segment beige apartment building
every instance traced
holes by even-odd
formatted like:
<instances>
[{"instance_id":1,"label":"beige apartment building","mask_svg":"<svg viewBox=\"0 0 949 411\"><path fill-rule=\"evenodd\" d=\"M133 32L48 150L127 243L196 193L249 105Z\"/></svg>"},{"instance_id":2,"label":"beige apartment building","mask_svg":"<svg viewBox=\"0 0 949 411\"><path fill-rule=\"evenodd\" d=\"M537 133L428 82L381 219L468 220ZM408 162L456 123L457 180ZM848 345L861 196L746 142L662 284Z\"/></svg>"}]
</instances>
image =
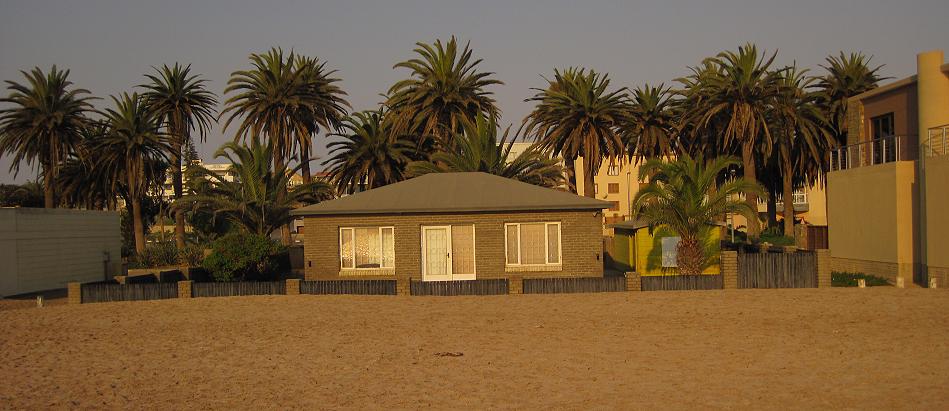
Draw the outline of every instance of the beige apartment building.
<instances>
[{"instance_id":1,"label":"beige apartment building","mask_svg":"<svg viewBox=\"0 0 949 411\"><path fill-rule=\"evenodd\" d=\"M917 55L917 74L853 97L848 101L848 145L832 153L827 177L829 236L833 270L867 273L884 277L895 283L929 285L932 280L940 287L949 286L949 212L949 117L949 64L945 64L943 51L929 51Z\"/></svg>"}]
</instances>

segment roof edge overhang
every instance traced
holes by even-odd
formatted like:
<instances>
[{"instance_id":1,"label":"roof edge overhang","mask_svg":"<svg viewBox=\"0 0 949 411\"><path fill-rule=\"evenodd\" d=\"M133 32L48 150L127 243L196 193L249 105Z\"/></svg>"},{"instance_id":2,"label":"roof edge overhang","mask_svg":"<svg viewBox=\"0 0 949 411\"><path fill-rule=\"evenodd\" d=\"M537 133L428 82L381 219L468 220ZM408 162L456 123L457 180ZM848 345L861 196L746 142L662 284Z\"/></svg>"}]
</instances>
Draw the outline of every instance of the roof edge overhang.
<instances>
[{"instance_id":1,"label":"roof edge overhang","mask_svg":"<svg viewBox=\"0 0 949 411\"><path fill-rule=\"evenodd\" d=\"M541 207L532 207L514 208L510 207L500 208L469 208L447 209L417 210L364 210L342 211L311 211L299 209L290 211L290 215L299 217L316 216L322 217L337 216L346 216L387 215L408 215L441 214L470 214L493 213L522 212L544 212L601 211L609 207L609 205L602 205L594 206L563 207L553 207L549 208Z\"/></svg>"}]
</instances>

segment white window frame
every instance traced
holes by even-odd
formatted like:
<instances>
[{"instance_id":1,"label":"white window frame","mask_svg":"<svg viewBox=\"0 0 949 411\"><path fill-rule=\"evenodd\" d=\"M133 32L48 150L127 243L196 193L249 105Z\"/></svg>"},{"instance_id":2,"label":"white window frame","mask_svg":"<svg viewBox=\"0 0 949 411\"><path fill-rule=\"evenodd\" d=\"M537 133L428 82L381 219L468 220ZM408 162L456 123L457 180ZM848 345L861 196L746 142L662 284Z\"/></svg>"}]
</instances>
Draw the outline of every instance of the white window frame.
<instances>
[{"instance_id":1,"label":"white window frame","mask_svg":"<svg viewBox=\"0 0 949 411\"><path fill-rule=\"evenodd\" d=\"M353 226L351 227L340 227L338 231L338 236L339 262L341 270L355 270L360 271L383 270L394 269L395 261L395 250L393 250L392 262L390 266L383 266L385 249L384 246L382 231L385 229L392 229L393 248L394 248L395 234L394 226ZM356 264L355 243L356 245L355 229L377 228L379 235L379 249L382 254L380 257L380 267L356 268ZM352 257L352 267L347 267L343 265L343 246L342 239L344 230L350 230L352 239L350 249Z\"/></svg>"},{"instance_id":2,"label":"white window frame","mask_svg":"<svg viewBox=\"0 0 949 411\"><path fill-rule=\"evenodd\" d=\"M608 165L607 171L607 175L610 176L618 176L620 173L620 167L617 163L612 165Z\"/></svg>"},{"instance_id":3,"label":"white window frame","mask_svg":"<svg viewBox=\"0 0 949 411\"><path fill-rule=\"evenodd\" d=\"M560 222L546 221L537 221L539 222L504 223L505 265L509 267L554 266L561 266L563 262L562 233L562 226ZM539 264L521 264L520 259L521 234L520 227L523 224L544 224L544 247L545 263ZM558 234L558 262L554 263L549 261L549 225L556 225ZM518 245L517 255L518 260L515 264L507 261L509 254L508 226L516 226Z\"/></svg>"}]
</instances>

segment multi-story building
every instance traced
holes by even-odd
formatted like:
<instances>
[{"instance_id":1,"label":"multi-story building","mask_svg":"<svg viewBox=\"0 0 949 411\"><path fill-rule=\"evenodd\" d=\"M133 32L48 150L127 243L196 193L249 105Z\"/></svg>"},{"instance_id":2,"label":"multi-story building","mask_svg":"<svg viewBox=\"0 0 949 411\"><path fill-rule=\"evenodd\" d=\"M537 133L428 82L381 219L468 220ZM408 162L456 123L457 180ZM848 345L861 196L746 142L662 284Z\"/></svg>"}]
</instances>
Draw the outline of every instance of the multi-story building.
<instances>
[{"instance_id":1,"label":"multi-story building","mask_svg":"<svg viewBox=\"0 0 949 411\"><path fill-rule=\"evenodd\" d=\"M832 153L827 177L829 238L833 270L861 272L885 277L895 283L928 285L930 279L935 279L940 288L949 285L949 212L949 111L949 64L945 64L942 50L918 54L916 74L853 97L848 100L848 145Z\"/></svg>"}]
</instances>

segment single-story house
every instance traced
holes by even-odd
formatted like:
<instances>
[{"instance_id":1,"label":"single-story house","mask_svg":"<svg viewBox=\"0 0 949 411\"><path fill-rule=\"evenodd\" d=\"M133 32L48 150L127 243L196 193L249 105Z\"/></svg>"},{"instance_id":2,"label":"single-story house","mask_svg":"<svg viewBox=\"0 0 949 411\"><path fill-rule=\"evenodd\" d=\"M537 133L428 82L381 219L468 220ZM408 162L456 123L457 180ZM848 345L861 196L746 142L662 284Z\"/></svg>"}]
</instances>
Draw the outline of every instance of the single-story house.
<instances>
[{"instance_id":1,"label":"single-story house","mask_svg":"<svg viewBox=\"0 0 949 411\"><path fill-rule=\"evenodd\" d=\"M677 275L677 248L679 237L673 230L663 225L653 226L647 221L640 218L609 225L614 230L613 247L611 255L617 269L625 271L634 271L643 276ZM708 267L704 270L702 274L720 274L721 270L717 258L720 252L720 244L725 228L722 224L710 224L704 240L707 254L710 258Z\"/></svg>"},{"instance_id":2,"label":"single-story house","mask_svg":"<svg viewBox=\"0 0 949 411\"><path fill-rule=\"evenodd\" d=\"M443 281L519 277L599 277L603 276L602 210L611 206L608 202L582 197L571 193L537 186L485 173L434 173L294 210L292 215L304 217L305 279L408 279L428 281Z\"/></svg>"}]
</instances>

